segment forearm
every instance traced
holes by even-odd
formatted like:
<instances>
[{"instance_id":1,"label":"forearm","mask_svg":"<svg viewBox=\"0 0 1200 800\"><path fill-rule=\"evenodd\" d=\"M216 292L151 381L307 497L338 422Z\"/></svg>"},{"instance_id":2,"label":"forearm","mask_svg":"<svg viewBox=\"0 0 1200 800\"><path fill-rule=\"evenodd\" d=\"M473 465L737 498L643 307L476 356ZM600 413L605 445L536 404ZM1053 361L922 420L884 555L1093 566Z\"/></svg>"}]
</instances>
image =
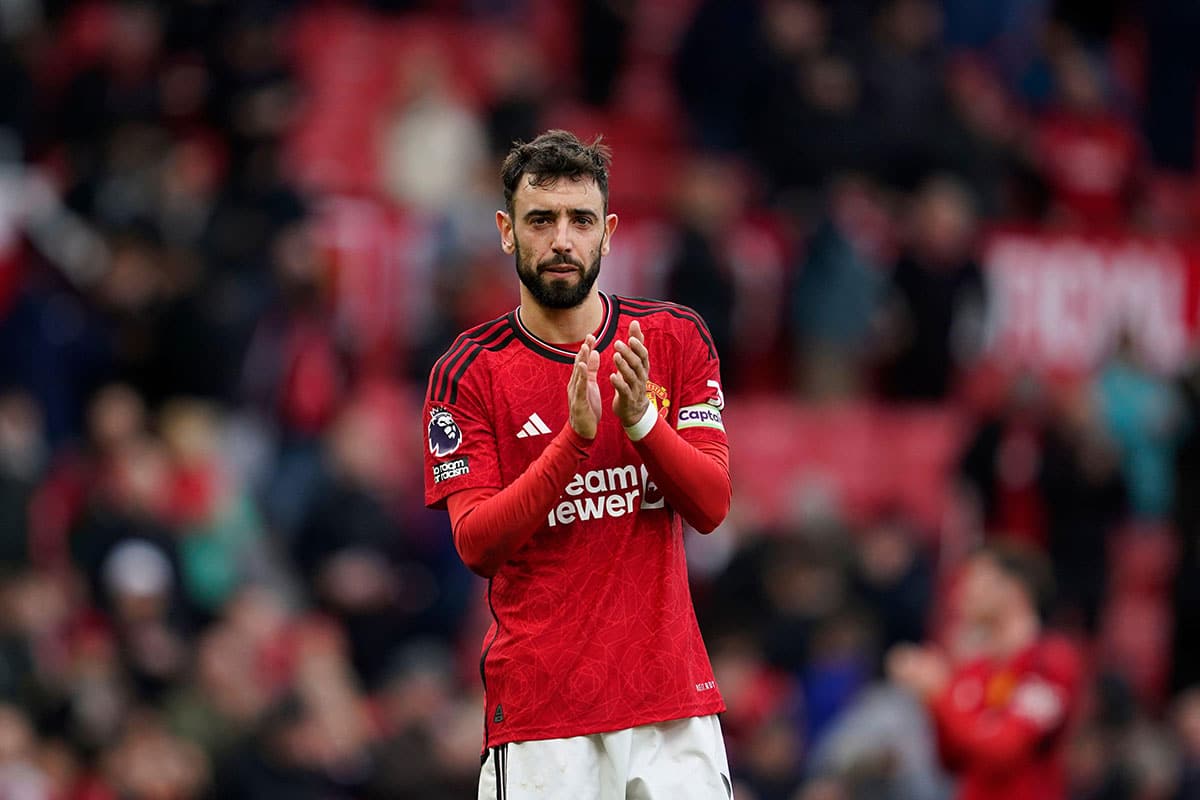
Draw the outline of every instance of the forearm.
<instances>
[{"instance_id":1,"label":"forearm","mask_svg":"<svg viewBox=\"0 0 1200 800\"><path fill-rule=\"evenodd\" d=\"M725 443L707 440L692 442L686 440L664 420L658 418L645 436L633 442L649 474L669 504L700 533L710 533L724 520L729 510L732 493L728 459L728 448Z\"/></svg>"},{"instance_id":2,"label":"forearm","mask_svg":"<svg viewBox=\"0 0 1200 800\"><path fill-rule=\"evenodd\" d=\"M550 510L587 455L592 441L579 436L568 424L554 438L539 457L512 483L503 489L480 489L463 491L447 498L455 545L464 563L476 573L490 578L527 542L543 523Z\"/></svg>"}]
</instances>

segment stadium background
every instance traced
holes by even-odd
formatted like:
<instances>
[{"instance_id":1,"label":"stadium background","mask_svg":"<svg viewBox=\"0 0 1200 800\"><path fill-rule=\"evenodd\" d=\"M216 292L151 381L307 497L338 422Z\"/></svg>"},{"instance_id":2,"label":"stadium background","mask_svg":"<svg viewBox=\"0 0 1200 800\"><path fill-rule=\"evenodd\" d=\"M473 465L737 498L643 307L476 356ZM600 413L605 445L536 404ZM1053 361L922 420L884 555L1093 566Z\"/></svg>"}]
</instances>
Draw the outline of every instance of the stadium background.
<instances>
[{"instance_id":1,"label":"stadium background","mask_svg":"<svg viewBox=\"0 0 1200 800\"><path fill-rule=\"evenodd\" d=\"M0 4L0 796L8 798L453 798L474 796L480 732L478 648L487 620L480 583L456 560L444 515L422 509L420 400L427 368L458 331L516 304L512 265L496 248L497 163L511 141L553 126L605 137L615 150L611 204L622 220L601 284L610 291L669 297L707 317L723 357L735 483L734 511L715 537L689 540L696 603L729 709L724 721L741 800L945 797L920 710L878 677L887 645L939 635L961 556L985 537L1015 536L1046 550L1061 584L1055 622L1088 652L1089 692L1068 756L1074 798L1200 797L1199 601L1200 374L1195 345L1200 322L1200 193L1195 168L1200 12L1187 0L578 0L379 0L375 2L10 0Z\"/></svg>"}]
</instances>

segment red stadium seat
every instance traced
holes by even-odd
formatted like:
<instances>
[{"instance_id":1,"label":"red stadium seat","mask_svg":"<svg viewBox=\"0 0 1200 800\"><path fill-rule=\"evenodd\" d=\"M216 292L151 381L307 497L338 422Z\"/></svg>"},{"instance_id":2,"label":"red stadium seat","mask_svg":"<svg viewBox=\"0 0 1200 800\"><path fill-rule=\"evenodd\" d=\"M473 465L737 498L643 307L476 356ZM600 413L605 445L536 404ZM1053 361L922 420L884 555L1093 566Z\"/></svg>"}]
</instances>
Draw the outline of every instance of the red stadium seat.
<instances>
[{"instance_id":1,"label":"red stadium seat","mask_svg":"<svg viewBox=\"0 0 1200 800\"><path fill-rule=\"evenodd\" d=\"M950 477L962 437L961 422L953 412L941 408L913 411L887 411L868 406L806 407L780 400L760 400L735 403L727 412L728 428L738 443L732 453L736 500L756 523L769 527L794 522L797 512L815 490L827 493L851 521L862 521L885 509L899 509L929 530L939 531L950 505Z\"/></svg>"}]
</instances>

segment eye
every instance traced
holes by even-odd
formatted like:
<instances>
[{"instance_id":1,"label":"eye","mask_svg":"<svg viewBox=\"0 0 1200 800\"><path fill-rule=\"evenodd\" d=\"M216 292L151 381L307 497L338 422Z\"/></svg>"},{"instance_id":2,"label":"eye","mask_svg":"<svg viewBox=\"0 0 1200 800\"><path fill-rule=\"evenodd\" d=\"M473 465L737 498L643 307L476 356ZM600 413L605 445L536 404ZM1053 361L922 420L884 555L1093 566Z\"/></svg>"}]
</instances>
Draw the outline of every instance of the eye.
<instances>
[{"instance_id":1,"label":"eye","mask_svg":"<svg viewBox=\"0 0 1200 800\"><path fill-rule=\"evenodd\" d=\"M574 221L577 226L584 227L588 227L592 225L594 221L592 217L586 216L577 216Z\"/></svg>"},{"instance_id":2,"label":"eye","mask_svg":"<svg viewBox=\"0 0 1200 800\"><path fill-rule=\"evenodd\" d=\"M539 227L543 227L550 223L550 219L546 217L538 217L530 220L530 225L535 228Z\"/></svg>"}]
</instances>

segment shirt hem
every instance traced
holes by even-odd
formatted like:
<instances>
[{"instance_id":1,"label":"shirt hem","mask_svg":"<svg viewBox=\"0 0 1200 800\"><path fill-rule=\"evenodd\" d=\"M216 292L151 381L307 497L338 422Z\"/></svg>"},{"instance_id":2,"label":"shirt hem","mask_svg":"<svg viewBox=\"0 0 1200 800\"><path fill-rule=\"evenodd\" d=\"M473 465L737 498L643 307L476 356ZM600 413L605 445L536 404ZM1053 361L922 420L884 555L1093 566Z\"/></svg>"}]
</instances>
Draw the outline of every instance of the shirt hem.
<instances>
[{"instance_id":1,"label":"shirt hem","mask_svg":"<svg viewBox=\"0 0 1200 800\"><path fill-rule=\"evenodd\" d=\"M484 752L489 748L517 742L561 739L607 733L646 725L696 717L702 717L721 713L726 710L725 703L721 700L713 704L699 707L685 711L663 715L640 715L612 723L606 723L585 727L552 727L516 729L502 733L496 733L489 737L485 743Z\"/></svg>"}]
</instances>

